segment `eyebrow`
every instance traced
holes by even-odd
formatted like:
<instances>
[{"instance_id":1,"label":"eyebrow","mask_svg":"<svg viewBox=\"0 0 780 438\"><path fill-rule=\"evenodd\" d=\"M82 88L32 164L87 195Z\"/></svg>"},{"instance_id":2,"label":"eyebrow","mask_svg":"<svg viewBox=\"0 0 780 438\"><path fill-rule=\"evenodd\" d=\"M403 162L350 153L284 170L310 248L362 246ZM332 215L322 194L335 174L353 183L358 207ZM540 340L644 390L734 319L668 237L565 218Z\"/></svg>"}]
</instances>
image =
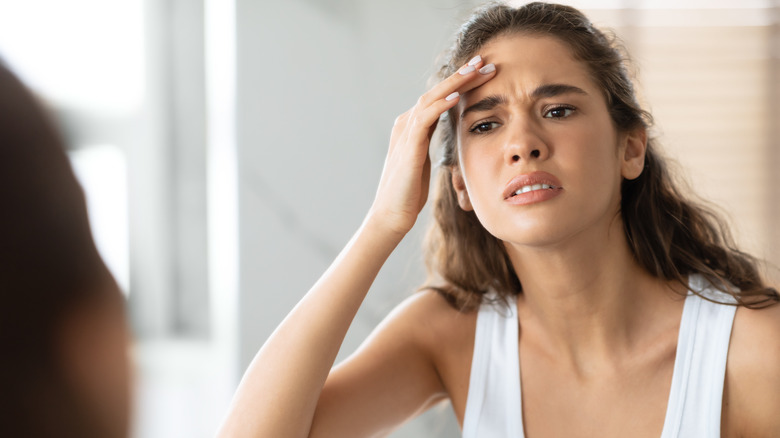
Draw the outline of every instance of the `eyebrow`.
<instances>
[{"instance_id":1,"label":"eyebrow","mask_svg":"<svg viewBox=\"0 0 780 438\"><path fill-rule=\"evenodd\" d=\"M530 95L531 99L548 98L571 93L583 95L589 95L586 91L576 86L565 84L544 84L533 90ZM461 121L469 112L487 111L491 110L500 105L505 105L508 101L506 97L502 95L491 95L464 109L460 116Z\"/></svg>"}]
</instances>

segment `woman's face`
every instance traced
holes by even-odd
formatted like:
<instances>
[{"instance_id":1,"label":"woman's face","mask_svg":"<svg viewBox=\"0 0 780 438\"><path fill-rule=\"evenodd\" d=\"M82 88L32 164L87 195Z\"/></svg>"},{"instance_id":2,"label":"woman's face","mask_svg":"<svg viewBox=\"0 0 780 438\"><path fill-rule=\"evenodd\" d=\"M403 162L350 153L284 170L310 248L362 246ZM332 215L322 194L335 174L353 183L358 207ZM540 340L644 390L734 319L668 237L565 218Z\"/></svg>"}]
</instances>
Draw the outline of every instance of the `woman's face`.
<instances>
[{"instance_id":1,"label":"woman's face","mask_svg":"<svg viewBox=\"0 0 780 438\"><path fill-rule=\"evenodd\" d=\"M569 49L555 38L511 35L499 37L485 45L480 53L485 61L496 64L497 75L484 85L465 94L457 106L458 168L454 171L453 181L462 207L474 210L480 221L491 234L508 243L541 247L564 243L584 233L607 233L619 213L621 181L623 177L634 178L641 172L645 143L644 131L618 135L610 118L603 93L590 78L584 64L574 59Z\"/></svg>"}]
</instances>

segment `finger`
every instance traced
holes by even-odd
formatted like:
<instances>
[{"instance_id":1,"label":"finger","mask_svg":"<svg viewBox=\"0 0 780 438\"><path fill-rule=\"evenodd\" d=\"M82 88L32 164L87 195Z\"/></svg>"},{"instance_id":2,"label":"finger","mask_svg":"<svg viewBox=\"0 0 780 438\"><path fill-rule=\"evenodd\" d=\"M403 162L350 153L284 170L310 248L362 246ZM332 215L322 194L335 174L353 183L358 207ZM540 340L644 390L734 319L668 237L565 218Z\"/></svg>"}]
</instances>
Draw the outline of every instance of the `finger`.
<instances>
[{"instance_id":1,"label":"finger","mask_svg":"<svg viewBox=\"0 0 780 438\"><path fill-rule=\"evenodd\" d=\"M435 86L418 100L418 104L398 117L395 121L391 136L390 151L395 150L394 145L408 141L420 142L426 139L428 144L441 114L455 106L458 102L462 93L480 86L495 76L496 67L492 64L483 65L482 57L476 56L460 70L466 74L457 72ZM433 101L433 97L439 97Z\"/></svg>"},{"instance_id":2,"label":"finger","mask_svg":"<svg viewBox=\"0 0 780 438\"><path fill-rule=\"evenodd\" d=\"M484 83L495 75L495 67L485 68L484 62L478 54L456 72L433 87L429 91L422 95L419 102L424 106L430 105L431 103L444 98L453 92L465 88L471 89ZM468 88L471 81L475 81L478 84Z\"/></svg>"},{"instance_id":3,"label":"finger","mask_svg":"<svg viewBox=\"0 0 780 438\"><path fill-rule=\"evenodd\" d=\"M467 82L457 89L457 90L462 96L469 91L474 89L486 83L496 75L496 66L493 64L486 64L480 68L470 81Z\"/></svg>"},{"instance_id":4,"label":"finger","mask_svg":"<svg viewBox=\"0 0 780 438\"><path fill-rule=\"evenodd\" d=\"M449 101L447 98L438 100L426 108L413 112L410 121L409 140L414 141L421 141L425 139L430 140L430 136L439 119L442 114L453 107L458 103L460 96L457 92L453 92L449 97Z\"/></svg>"}]
</instances>

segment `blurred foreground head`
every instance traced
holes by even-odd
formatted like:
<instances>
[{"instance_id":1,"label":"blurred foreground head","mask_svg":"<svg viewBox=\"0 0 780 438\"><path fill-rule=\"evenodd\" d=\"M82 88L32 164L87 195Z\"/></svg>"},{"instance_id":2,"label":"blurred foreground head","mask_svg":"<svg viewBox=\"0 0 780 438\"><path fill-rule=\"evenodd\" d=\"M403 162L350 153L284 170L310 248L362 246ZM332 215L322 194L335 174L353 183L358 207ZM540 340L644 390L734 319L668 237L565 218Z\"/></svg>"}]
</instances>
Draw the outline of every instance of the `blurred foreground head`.
<instances>
[{"instance_id":1,"label":"blurred foreground head","mask_svg":"<svg viewBox=\"0 0 780 438\"><path fill-rule=\"evenodd\" d=\"M59 135L38 103L17 78L0 63L0 436L19 437L126 437L128 428L129 386L128 339L123 299L114 280L98 254L91 236L83 192L76 180Z\"/></svg>"}]
</instances>

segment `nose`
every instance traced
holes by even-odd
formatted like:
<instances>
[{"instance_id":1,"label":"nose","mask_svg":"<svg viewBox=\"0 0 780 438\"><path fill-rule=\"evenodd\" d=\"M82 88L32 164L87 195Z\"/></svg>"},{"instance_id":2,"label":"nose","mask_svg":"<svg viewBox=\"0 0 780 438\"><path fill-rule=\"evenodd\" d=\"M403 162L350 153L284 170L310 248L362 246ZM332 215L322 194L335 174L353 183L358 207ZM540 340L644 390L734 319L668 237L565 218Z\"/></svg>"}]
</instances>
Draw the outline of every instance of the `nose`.
<instances>
[{"instance_id":1,"label":"nose","mask_svg":"<svg viewBox=\"0 0 780 438\"><path fill-rule=\"evenodd\" d=\"M507 164L513 165L522 162L529 162L535 160L543 160L547 158L549 154L549 148L546 142L539 126L531 120L515 120L507 131L508 135L505 146L505 153Z\"/></svg>"}]
</instances>

